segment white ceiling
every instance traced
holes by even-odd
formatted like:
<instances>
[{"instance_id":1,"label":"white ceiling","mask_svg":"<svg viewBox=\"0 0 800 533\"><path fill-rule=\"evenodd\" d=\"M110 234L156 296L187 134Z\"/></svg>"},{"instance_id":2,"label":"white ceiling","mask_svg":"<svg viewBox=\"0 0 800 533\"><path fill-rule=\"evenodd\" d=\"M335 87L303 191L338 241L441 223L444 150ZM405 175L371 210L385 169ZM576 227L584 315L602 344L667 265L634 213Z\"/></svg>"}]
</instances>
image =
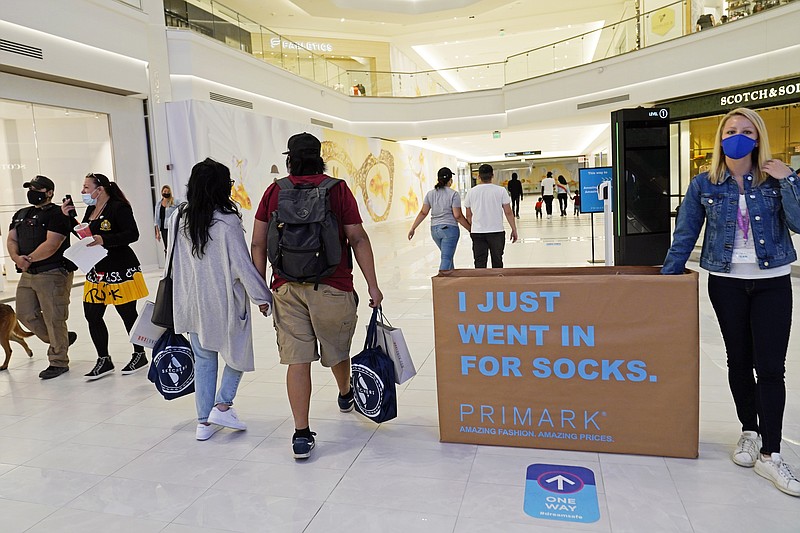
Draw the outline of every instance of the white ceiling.
<instances>
[{"instance_id":1,"label":"white ceiling","mask_svg":"<svg viewBox=\"0 0 800 533\"><path fill-rule=\"evenodd\" d=\"M445 68L503 61L509 56L558 41L631 16L633 1L615 0L270 0L222 0L224 4L277 33L310 38L341 38L388 42L415 62L420 70ZM501 132L501 139L493 139L491 131L457 132L424 141L415 138L415 143L471 161L480 161L503 153L535 149L552 157L581 155L605 132L610 118L605 112L565 125L541 124L534 123Z\"/></svg>"}]
</instances>

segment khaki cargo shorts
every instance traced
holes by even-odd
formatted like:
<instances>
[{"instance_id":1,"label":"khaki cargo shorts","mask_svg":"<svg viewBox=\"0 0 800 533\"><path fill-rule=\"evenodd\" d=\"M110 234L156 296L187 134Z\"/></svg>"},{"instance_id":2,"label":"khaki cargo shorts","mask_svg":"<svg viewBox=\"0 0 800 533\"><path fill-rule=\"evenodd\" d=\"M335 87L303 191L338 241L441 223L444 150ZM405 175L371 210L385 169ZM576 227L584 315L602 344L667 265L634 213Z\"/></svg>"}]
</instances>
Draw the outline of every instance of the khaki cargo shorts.
<instances>
[{"instance_id":1,"label":"khaki cargo shorts","mask_svg":"<svg viewBox=\"0 0 800 533\"><path fill-rule=\"evenodd\" d=\"M350 358L350 349L357 321L355 292L347 292L325 285L320 284L315 292L313 283L287 282L274 291L274 319L281 364L292 364L309 363L319 360L324 367L331 367Z\"/></svg>"}]
</instances>

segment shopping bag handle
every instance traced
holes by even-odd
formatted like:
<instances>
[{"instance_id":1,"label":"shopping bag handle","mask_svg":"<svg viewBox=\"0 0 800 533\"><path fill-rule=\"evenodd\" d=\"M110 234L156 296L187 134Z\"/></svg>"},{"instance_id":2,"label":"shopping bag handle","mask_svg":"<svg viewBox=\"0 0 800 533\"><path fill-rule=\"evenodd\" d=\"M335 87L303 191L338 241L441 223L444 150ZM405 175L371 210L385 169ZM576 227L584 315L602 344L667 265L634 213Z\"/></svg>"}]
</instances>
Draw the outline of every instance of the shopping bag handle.
<instances>
[{"instance_id":1,"label":"shopping bag handle","mask_svg":"<svg viewBox=\"0 0 800 533\"><path fill-rule=\"evenodd\" d=\"M365 341L364 349L365 351L369 349L374 348L378 345L377 340L377 327L379 308L375 307L372 311L372 315L367 329L367 333Z\"/></svg>"},{"instance_id":2,"label":"shopping bag handle","mask_svg":"<svg viewBox=\"0 0 800 533\"><path fill-rule=\"evenodd\" d=\"M383 312L382 307L383 306L379 306L378 308L379 314L379 319L381 323L385 325L391 327L389 328L393 327L389 320L386 317Z\"/></svg>"}]
</instances>

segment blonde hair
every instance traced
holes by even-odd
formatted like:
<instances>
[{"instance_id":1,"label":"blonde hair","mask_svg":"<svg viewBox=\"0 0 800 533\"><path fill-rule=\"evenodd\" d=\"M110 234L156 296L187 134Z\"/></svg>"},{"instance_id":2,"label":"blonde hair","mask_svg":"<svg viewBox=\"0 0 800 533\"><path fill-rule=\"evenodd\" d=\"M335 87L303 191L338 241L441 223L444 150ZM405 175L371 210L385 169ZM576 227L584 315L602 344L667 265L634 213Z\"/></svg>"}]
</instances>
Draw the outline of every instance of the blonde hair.
<instances>
[{"instance_id":1,"label":"blonde hair","mask_svg":"<svg viewBox=\"0 0 800 533\"><path fill-rule=\"evenodd\" d=\"M757 143L751 155L752 171L755 181L754 186L760 185L766 181L768 175L762 170L764 164L772 158L766 126L760 115L756 112L747 108L736 108L725 115L720 122L716 132L712 159L708 177L712 183L718 184L723 181L728 170L724 154L721 148L721 136L726 123L732 116L741 116L749 120L755 127L757 134Z\"/></svg>"},{"instance_id":2,"label":"blonde hair","mask_svg":"<svg viewBox=\"0 0 800 533\"><path fill-rule=\"evenodd\" d=\"M170 194L170 198L166 199L167 201L167 205L170 206L174 206L174 196L172 193L171 187L168 185L163 185L160 190L163 195L164 189L168 190ZM162 195L162 201L165 200Z\"/></svg>"}]
</instances>

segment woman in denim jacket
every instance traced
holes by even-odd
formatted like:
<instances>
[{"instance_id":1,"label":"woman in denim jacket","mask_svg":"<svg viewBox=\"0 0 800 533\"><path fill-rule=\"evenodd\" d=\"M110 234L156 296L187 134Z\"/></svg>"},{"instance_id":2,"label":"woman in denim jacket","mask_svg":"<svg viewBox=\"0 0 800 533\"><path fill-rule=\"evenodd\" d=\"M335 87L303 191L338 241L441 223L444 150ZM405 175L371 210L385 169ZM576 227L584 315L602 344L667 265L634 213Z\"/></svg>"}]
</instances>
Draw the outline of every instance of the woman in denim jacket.
<instances>
[{"instance_id":1,"label":"woman in denim jacket","mask_svg":"<svg viewBox=\"0 0 800 533\"><path fill-rule=\"evenodd\" d=\"M728 380L743 432L731 457L738 466L755 467L756 473L772 481L780 491L800 497L800 482L780 457L782 423L786 394L784 379L786 357L792 317L792 293L789 265L797 258L788 230L800 232L800 177L781 161L771 158L766 128L760 116L750 109L738 108L724 116L717 131L710 171L696 176L691 182L679 211L672 243L662 269L662 274L681 274L705 221L705 230L700 266L709 271L708 293L718 319L727 352Z\"/></svg>"}]
</instances>

